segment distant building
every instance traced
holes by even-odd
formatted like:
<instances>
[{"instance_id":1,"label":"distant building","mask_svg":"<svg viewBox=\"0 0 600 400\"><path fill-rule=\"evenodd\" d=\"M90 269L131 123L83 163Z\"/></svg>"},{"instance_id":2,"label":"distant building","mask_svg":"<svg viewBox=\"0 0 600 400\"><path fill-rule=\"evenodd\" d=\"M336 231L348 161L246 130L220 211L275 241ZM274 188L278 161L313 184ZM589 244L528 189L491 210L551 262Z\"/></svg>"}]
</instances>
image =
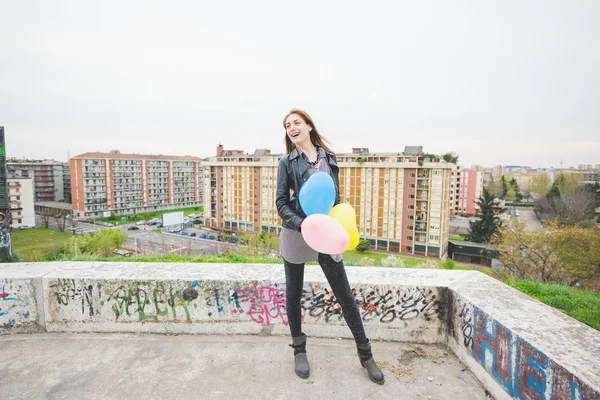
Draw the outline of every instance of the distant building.
<instances>
[{"instance_id":1,"label":"distant building","mask_svg":"<svg viewBox=\"0 0 600 400\"><path fill-rule=\"evenodd\" d=\"M596 182L600 182L600 170L593 169L585 170L578 170L570 169L568 170L562 170L558 173L562 174L574 176L580 184L595 184Z\"/></svg>"},{"instance_id":2,"label":"distant building","mask_svg":"<svg viewBox=\"0 0 600 400\"><path fill-rule=\"evenodd\" d=\"M457 169L452 172L452 179L450 192L451 208L455 214L463 214L474 215L480 211L476 203L477 199L482 195L484 184L484 173L480 171Z\"/></svg>"},{"instance_id":3,"label":"distant building","mask_svg":"<svg viewBox=\"0 0 600 400\"><path fill-rule=\"evenodd\" d=\"M7 179L9 200L9 208L11 223L10 227L13 229L19 229L22 225L35 226L34 199L34 190L33 179L29 177L16 177L12 174L9 174Z\"/></svg>"},{"instance_id":4,"label":"distant building","mask_svg":"<svg viewBox=\"0 0 600 400\"><path fill-rule=\"evenodd\" d=\"M147 211L164 210L202 205L203 176L201 158L188 156L121 154L117 151L109 153L87 153L71 158L71 186L73 210L77 216L90 215L101 216L104 212L109 211L119 214L141 213Z\"/></svg>"},{"instance_id":5,"label":"distant building","mask_svg":"<svg viewBox=\"0 0 600 400\"><path fill-rule=\"evenodd\" d=\"M407 146L403 152L389 153L370 153L368 148L353 148L351 153L336 154L340 173L340 201L351 205L356 212L360 237L369 241L374 249L442 258L447 254L450 204L450 189L451 173L456 165L435 160L424 154L422 146ZM220 144L215 155L204 162L204 216L206 225L225 231L270 231L278 234L281 224L275 203L279 159L288 155L276 154L263 150L247 154L240 150L226 150Z\"/></svg>"},{"instance_id":6,"label":"distant building","mask_svg":"<svg viewBox=\"0 0 600 400\"><path fill-rule=\"evenodd\" d=\"M70 183L68 178L65 184L65 177L69 175L69 164L60 162L47 160L25 160L11 159L7 161L7 171L18 177L29 177L33 179L35 201L59 201L70 202Z\"/></svg>"}]
</instances>

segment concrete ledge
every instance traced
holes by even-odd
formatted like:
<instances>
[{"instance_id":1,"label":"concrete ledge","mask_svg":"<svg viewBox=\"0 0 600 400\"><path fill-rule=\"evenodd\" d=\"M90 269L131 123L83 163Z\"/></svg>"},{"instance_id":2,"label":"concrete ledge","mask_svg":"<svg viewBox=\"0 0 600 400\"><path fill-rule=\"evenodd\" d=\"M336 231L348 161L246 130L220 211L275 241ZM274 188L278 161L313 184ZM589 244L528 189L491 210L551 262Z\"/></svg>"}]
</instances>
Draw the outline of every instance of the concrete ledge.
<instances>
[{"instance_id":1,"label":"concrete ledge","mask_svg":"<svg viewBox=\"0 0 600 400\"><path fill-rule=\"evenodd\" d=\"M502 398L507 393L515 398L524 399L600 399L600 333L554 309L539 302L496 280L480 274L450 286L453 299L449 310L448 345L462 361L466 363L483 383L490 388L495 397Z\"/></svg>"},{"instance_id":2,"label":"concrete ledge","mask_svg":"<svg viewBox=\"0 0 600 400\"><path fill-rule=\"evenodd\" d=\"M433 270L348 267L348 278L360 309L368 336L373 339L422 343L447 343L460 359L468 365L496 398L600 399L600 333L478 272ZM37 264L0 264L0 283L2 287L0 302L0 332L138 332L228 334L289 334L285 304L285 279L282 265L245 264L115 263L70 262ZM303 329L310 336L352 338L339 307L319 266L306 266L305 273Z\"/></svg>"}]
</instances>

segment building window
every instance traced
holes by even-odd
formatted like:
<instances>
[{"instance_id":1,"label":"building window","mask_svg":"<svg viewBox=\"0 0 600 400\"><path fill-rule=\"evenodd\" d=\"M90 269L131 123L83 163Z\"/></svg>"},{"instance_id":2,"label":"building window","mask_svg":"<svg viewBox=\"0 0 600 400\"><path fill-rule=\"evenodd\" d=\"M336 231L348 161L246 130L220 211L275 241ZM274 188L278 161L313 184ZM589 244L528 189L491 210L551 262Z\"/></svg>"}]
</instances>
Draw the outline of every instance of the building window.
<instances>
[{"instance_id":1,"label":"building window","mask_svg":"<svg viewBox=\"0 0 600 400\"><path fill-rule=\"evenodd\" d=\"M408 194L408 198L410 199L414 199L415 198L415 194Z\"/></svg>"},{"instance_id":2,"label":"building window","mask_svg":"<svg viewBox=\"0 0 600 400\"><path fill-rule=\"evenodd\" d=\"M412 231L414 228L414 226L410 225L406 227L408 228L407 229Z\"/></svg>"},{"instance_id":3,"label":"building window","mask_svg":"<svg viewBox=\"0 0 600 400\"><path fill-rule=\"evenodd\" d=\"M413 236L406 236L406 239L410 241L414 240L413 239Z\"/></svg>"},{"instance_id":4,"label":"building window","mask_svg":"<svg viewBox=\"0 0 600 400\"><path fill-rule=\"evenodd\" d=\"M433 241L437 241L439 240L439 236L437 235L430 235L430 240Z\"/></svg>"},{"instance_id":5,"label":"building window","mask_svg":"<svg viewBox=\"0 0 600 400\"><path fill-rule=\"evenodd\" d=\"M414 210L415 206L413 205L408 205L408 209L410 210Z\"/></svg>"},{"instance_id":6,"label":"building window","mask_svg":"<svg viewBox=\"0 0 600 400\"><path fill-rule=\"evenodd\" d=\"M413 215L409 215L408 218L410 220L414 220L414 216Z\"/></svg>"},{"instance_id":7,"label":"building window","mask_svg":"<svg viewBox=\"0 0 600 400\"><path fill-rule=\"evenodd\" d=\"M409 177L412 178L416 177L416 173L409 173Z\"/></svg>"},{"instance_id":8,"label":"building window","mask_svg":"<svg viewBox=\"0 0 600 400\"><path fill-rule=\"evenodd\" d=\"M410 188L415 188L415 184L413 183L411 183L407 186Z\"/></svg>"}]
</instances>

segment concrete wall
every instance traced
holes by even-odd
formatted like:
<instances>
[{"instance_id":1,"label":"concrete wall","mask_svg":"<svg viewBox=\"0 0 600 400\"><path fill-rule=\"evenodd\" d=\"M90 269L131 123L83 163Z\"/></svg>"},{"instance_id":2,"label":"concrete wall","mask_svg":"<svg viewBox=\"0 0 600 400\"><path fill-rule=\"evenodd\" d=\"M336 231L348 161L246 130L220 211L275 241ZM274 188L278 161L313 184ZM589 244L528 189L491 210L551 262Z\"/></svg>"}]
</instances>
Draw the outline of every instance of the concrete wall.
<instances>
[{"instance_id":1,"label":"concrete wall","mask_svg":"<svg viewBox=\"0 0 600 400\"><path fill-rule=\"evenodd\" d=\"M519 399L600 399L600 333L593 329L487 276L479 275L449 286L452 297L448 312L448 344L455 353L493 393L496 398L503 398L506 394Z\"/></svg>"},{"instance_id":2,"label":"concrete wall","mask_svg":"<svg viewBox=\"0 0 600 400\"><path fill-rule=\"evenodd\" d=\"M447 344L497 398L548 399L600 399L600 333L478 272L347 267L348 277L370 338L427 343L439 342ZM73 263L11 264L0 265L0 332L64 331L69 332L142 332L228 334L289 334L285 303L285 279L281 265L118 263ZM352 338L339 307L318 266L306 266L303 305L303 331L311 336Z\"/></svg>"}]
</instances>

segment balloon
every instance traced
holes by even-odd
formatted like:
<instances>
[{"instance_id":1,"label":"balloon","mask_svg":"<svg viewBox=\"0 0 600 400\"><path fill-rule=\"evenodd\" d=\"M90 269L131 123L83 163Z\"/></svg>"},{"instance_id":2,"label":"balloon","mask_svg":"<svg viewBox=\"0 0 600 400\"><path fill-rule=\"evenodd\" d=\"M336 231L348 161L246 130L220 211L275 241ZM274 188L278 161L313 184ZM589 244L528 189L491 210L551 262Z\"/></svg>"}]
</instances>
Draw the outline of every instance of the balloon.
<instances>
[{"instance_id":1,"label":"balloon","mask_svg":"<svg viewBox=\"0 0 600 400\"><path fill-rule=\"evenodd\" d=\"M310 176L310 177L301 187L298 196L301 208L307 217L313 214L327 214L331 209L335 201L335 188L333 180L329 174L325 172L319 171Z\"/></svg>"},{"instance_id":2,"label":"balloon","mask_svg":"<svg viewBox=\"0 0 600 400\"><path fill-rule=\"evenodd\" d=\"M327 214L341 224L348 234L350 239L348 248L345 250L350 250L354 249L357 245L359 241L359 234L356 223L356 215L355 211L352 206L346 203L340 203L332 208L332 210Z\"/></svg>"},{"instance_id":3,"label":"balloon","mask_svg":"<svg viewBox=\"0 0 600 400\"><path fill-rule=\"evenodd\" d=\"M341 224L334 219L324 214L312 214L303 221L301 230L304 240L311 248L320 253L327 254L342 254L348 246L350 241L349 235Z\"/></svg>"}]
</instances>

